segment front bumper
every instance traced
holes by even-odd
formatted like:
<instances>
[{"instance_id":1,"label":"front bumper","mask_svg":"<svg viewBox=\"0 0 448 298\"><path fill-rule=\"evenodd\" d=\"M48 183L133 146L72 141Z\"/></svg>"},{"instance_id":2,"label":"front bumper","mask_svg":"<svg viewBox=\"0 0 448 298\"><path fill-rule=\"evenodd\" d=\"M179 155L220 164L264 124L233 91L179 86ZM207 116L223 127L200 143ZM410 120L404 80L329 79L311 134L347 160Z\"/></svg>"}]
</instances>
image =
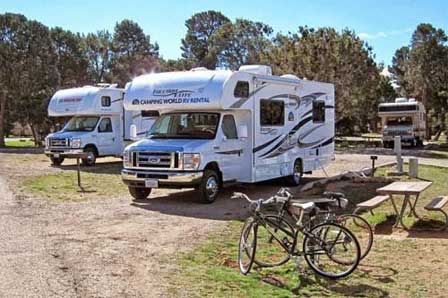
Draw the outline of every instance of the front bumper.
<instances>
[{"instance_id":1,"label":"front bumper","mask_svg":"<svg viewBox=\"0 0 448 298\"><path fill-rule=\"evenodd\" d=\"M57 156L62 157L68 157L73 154L78 154L83 152L83 149L81 148L76 149L70 148L46 148L44 151L45 155L49 157Z\"/></svg>"},{"instance_id":2,"label":"front bumper","mask_svg":"<svg viewBox=\"0 0 448 298\"><path fill-rule=\"evenodd\" d=\"M203 175L203 171L172 171L155 171L127 169L123 169L121 172L122 179L125 184L129 186L138 187L145 187L145 179L157 179L158 181L159 187L174 188L185 188L194 187L200 184Z\"/></svg>"}]
</instances>

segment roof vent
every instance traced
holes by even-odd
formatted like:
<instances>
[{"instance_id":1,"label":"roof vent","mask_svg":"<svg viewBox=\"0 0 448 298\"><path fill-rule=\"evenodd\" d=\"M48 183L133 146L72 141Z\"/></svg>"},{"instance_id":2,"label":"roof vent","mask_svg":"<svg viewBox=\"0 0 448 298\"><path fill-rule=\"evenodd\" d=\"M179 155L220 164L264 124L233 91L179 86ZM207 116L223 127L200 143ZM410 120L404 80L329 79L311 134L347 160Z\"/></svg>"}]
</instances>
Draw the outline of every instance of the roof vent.
<instances>
[{"instance_id":1,"label":"roof vent","mask_svg":"<svg viewBox=\"0 0 448 298\"><path fill-rule=\"evenodd\" d=\"M195 67L197 68L193 68L189 71L195 72L196 71L205 71L209 70L205 67Z\"/></svg>"},{"instance_id":2,"label":"roof vent","mask_svg":"<svg viewBox=\"0 0 448 298\"><path fill-rule=\"evenodd\" d=\"M395 103L404 103L408 102L408 99L406 98L396 98L395 101Z\"/></svg>"},{"instance_id":3,"label":"roof vent","mask_svg":"<svg viewBox=\"0 0 448 298\"><path fill-rule=\"evenodd\" d=\"M416 99L414 98L409 98L409 100L407 101L412 102L416 102Z\"/></svg>"},{"instance_id":4,"label":"roof vent","mask_svg":"<svg viewBox=\"0 0 448 298\"><path fill-rule=\"evenodd\" d=\"M287 74L283 75L280 77L284 78L296 80L300 80L300 78L293 74Z\"/></svg>"},{"instance_id":5,"label":"roof vent","mask_svg":"<svg viewBox=\"0 0 448 298\"><path fill-rule=\"evenodd\" d=\"M239 71L263 75L272 75L272 70L270 66L262 65L244 65L239 68Z\"/></svg>"}]
</instances>

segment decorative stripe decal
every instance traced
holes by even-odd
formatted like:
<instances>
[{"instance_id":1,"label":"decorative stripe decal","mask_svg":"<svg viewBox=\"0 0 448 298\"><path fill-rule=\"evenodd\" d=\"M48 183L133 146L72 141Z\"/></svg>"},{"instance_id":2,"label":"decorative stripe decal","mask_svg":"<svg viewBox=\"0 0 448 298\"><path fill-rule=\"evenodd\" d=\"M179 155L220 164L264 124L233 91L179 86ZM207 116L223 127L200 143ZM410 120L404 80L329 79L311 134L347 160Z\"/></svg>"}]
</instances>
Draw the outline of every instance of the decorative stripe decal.
<instances>
[{"instance_id":1,"label":"decorative stripe decal","mask_svg":"<svg viewBox=\"0 0 448 298\"><path fill-rule=\"evenodd\" d=\"M255 153L261 150L262 150L273 143L274 142L279 138L281 137L279 136L278 136L273 139L265 143L254 148L253 149L253 153Z\"/></svg>"},{"instance_id":2,"label":"decorative stripe decal","mask_svg":"<svg viewBox=\"0 0 448 298\"><path fill-rule=\"evenodd\" d=\"M118 99L117 99L111 102L112 103L119 102L117 101L122 101L123 99L124 98L120 98Z\"/></svg>"},{"instance_id":3,"label":"decorative stripe decal","mask_svg":"<svg viewBox=\"0 0 448 298\"><path fill-rule=\"evenodd\" d=\"M264 157L271 153L272 152L280 147L284 142L287 138L286 135L282 140L278 142L275 146L259 157Z\"/></svg>"}]
</instances>

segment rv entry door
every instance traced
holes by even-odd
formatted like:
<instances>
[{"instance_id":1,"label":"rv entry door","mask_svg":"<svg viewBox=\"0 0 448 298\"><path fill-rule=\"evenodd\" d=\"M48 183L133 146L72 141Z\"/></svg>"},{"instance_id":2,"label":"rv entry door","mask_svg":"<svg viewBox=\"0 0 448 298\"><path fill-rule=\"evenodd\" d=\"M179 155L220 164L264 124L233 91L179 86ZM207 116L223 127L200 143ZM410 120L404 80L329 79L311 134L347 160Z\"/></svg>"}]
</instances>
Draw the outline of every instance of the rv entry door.
<instances>
[{"instance_id":1,"label":"rv entry door","mask_svg":"<svg viewBox=\"0 0 448 298\"><path fill-rule=\"evenodd\" d=\"M217 156L223 175L223 180L226 181L239 180L241 170L244 165L243 158L243 150L244 142L238 138L238 134L235 120L233 115L229 114L225 114L222 118L220 133L221 140L220 145L214 147L214 151Z\"/></svg>"}]
</instances>

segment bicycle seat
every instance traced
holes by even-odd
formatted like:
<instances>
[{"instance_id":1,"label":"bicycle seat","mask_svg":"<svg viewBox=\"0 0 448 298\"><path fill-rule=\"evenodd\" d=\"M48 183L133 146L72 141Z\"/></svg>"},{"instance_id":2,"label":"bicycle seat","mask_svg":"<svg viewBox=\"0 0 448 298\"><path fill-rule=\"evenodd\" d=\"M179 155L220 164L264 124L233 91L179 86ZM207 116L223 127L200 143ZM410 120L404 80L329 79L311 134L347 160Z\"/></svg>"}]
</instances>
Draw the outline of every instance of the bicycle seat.
<instances>
[{"instance_id":1,"label":"bicycle seat","mask_svg":"<svg viewBox=\"0 0 448 298\"><path fill-rule=\"evenodd\" d=\"M291 206L302 209L305 212L309 212L313 210L314 210L315 206L316 205L312 202L301 203L297 202L293 202L291 205Z\"/></svg>"},{"instance_id":2,"label":"bicycle seat","mask_svg":"<svg viewBox=\"0 0 448 298\"><path fill-rule=\"evenodd\" d=\"M344 194L340 192L335 192L327 191L323 193L323 196L327 198L338 199L345 198L345 194Z\"/></svg>"}]
</instances>

